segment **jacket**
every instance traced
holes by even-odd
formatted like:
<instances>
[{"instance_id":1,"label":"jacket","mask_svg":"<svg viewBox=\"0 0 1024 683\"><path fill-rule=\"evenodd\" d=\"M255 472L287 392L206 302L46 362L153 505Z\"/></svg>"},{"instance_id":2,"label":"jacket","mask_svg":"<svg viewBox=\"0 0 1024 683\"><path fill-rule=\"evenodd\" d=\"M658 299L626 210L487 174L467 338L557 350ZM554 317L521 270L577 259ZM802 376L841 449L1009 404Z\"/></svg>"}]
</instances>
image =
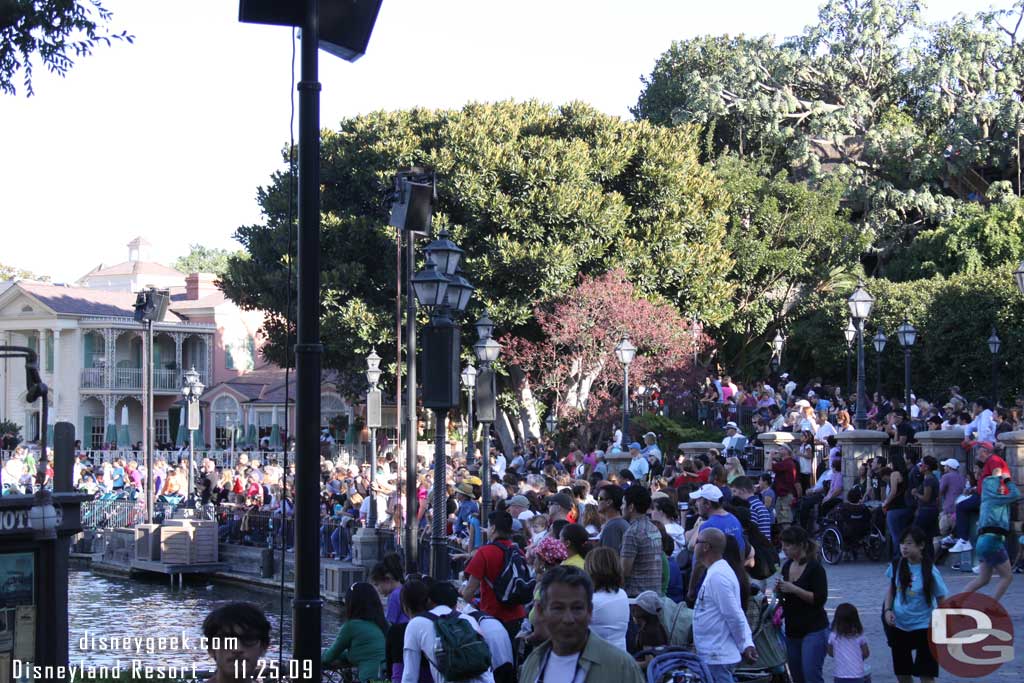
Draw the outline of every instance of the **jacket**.
<instances>
[{"instance_id":1,"label":"jacket","mask_svg":"<svg viewBox=\"0 0 1024 683\"><path fill-rule=\"evenodd\" d=\"M583 683L646 683L640 668L629 654L591 633L579 660L580 669L584 672ZM534 650L525 661L519 675L519 682L524 683L536 683L540 673L539 666L546 660L551 648L550 640L545 642Z\"/></svg>"},{"instance_id":2,"label":"jacket","mask_svg":"<svg viewBox=\"0 0 1024 683\"><path fill-rule=\"evenodd\" d=\"M1010 528L1010 505L1020 498L1020 492L1015 483L1009 479L1005 480L1007 488L1006 493L999 492L1004 481L999 476L989 476L982 481L982 492L979 515L978 526L979 534L996 532L997 528L1008 532Z\"/></svg>"}]
</instances>

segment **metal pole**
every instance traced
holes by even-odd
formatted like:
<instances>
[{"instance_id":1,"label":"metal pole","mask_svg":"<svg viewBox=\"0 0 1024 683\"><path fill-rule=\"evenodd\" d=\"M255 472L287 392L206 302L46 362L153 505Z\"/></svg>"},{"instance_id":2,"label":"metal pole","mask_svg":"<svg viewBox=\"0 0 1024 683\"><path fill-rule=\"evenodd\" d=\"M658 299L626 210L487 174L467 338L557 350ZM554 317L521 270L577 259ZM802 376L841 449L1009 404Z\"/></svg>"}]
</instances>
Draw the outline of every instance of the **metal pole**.
<instances>
[{"instance_id":1,"label":"metal pole","mask_svg":"<svg viewBox=\"0 0 1024 683\"><path fill-rule=\"evenodd\" d=\"M624 366L623 412L622 431L623 447L628 441L629 404L629 365L627 362Z\"/></svg>"},{"instance_id":2,"label":"metal pole","mask_svg":"<svg viewBox=\"0 0 1024 683\"><path fill-rule=\"evenodd\" d=\"M186 507L192 509L195 507L193 498L194 494L193 469L194 459L194 431L189 430L189 451L187 464L188 474L187 494L186 501ZM194 401L195 407L199 410L198 401Z\"/></svg>"},{"instance_id":3,"label":"metal pole","mask_svg":"<svg viewBox=\"0 0 1024 683\"><path fill-rule=\"evenodd\" d=\"M466 462L467 468L472 464L474 455L474 440L473 436L474 418L473 393L473 387L467 387L468 399L468 433L466 457Z\"/></svg>"},{"instance_id":4,"label":"metal pole","mask_svg":"<svg viewBox=\"0 0 1024 683\"><path fill-rule=\"evenodd\" d=\"M319 464L319 437L321 363L322 347L320 343L320 254L319 177L320 135L319 114L321 85L318 81L318 0L305 0L301 42L301 78L298 86L299 96L298 265L296 369L297 386L296 407L295 553L293 615L293 659L298 662L299 670L309 674L308 680L318 681L321 677L321 632L322 602L320 596L320 562L318 546L320 469Z\"/></svg>"},{"instance_id":5,"label":"metal pole","mask_svg":"<svg viewBox=\"0 0 1024 683\"><path fill-rule=\"evenodd\" d=\"M851 374L851 353L850 344L847 344L846 351L846 383L844 389L844 394L848 395L852 383Z\"/></svg>"},{"instance_id":6,"label":"metal pole","mask_svg":"<svg viewBox=\"0 0 1024 683\"><path fill-rule=\"evenodd\" d=\"M997 354L992 354L992 396L993 406L998 405L998 358Z\"/></svg>"},{"instance_id":7,"label":"metal pole","mask_svg":"<svg viewBox=\"0 0 1024 683\"><path fill-rule=\"evenodd\" d=\"M491 510L492 503L491 499L490 470L490 423L482 423L483 434L482 443L482 463L480 471L480 477L482 482L481 529L486 529L488 525L488 516Z\"/></svg>"},{"instance_id":8,"label":"metal pole","mask_svg":"<svg viewBox=\"0 0 1024 683\"><path fill-rule=\"evenodd\" d=\"M153 426L154 422L153 409L153 320L146 320L147 329L146 340L144 347L146 358L144 374L146 386L144 410L143 445L147 473L146 478L146 490L147 522L152 524L154 519L153 464Z\"/></svg>"},{"instance_id":9,"label":"metal pole","mask_svg":"<svg viewBox=\"0 0 1024 683\"><path fill-rule=\"evenodd\" d=\"M375 491L377 475L376 456L376 428L370 428L370 464L371 468L369 496L370 500L367 524L368 528L372 529L376 528L378 523Z\"/></svg>"},{"instance_id":10,"label":"metal pole","mask_svg":"<svg viewBox=\"0 0 1024 683\"><path fill-rule=\"evenodd\" d=\"M42 428L39 435L40 452L37 464L37 475L36 482L38 491L44 490L45 486L46 471L47 445L48 411L48 391L44 389L41 396L41 414Z\"/></svg>"},{"instance_id":11,"label":"metal pole","mask_svg":"<svg viewBox=\"0 0 1024 683\"><path fill-rule=\"evenodd\" d=\"M396 466L401 464L397 458L403 447L402 439L402 367L401 363L402 353L402 322L401 317L402 285L403 281L402 272L402 232L401 228L396 228L396 336L395 395L395 414L396 442L393 447L396 458ZM396 533L401 533L399 525L405 520L395 520L396 528ZM410 473L406 470L404 477L405 482L410 480Z\"/></svg>"},{"instance_id":12,"label":"metal pole","mask_svg":"<svg viewBox=\"0 0 1024 683\"><path fill-rule=\"evenodd\" d=\"M876 387L875 391L881 393L881 374L882 358L881 353L876 352Z\"/></svg>"},{"instance_id":13,"label":"metal pole","mask_svg":"<svg viewBox=\"0 0 1024 683\"><path fill-rule=\"evenodd\" d=\"M432 537L431 542L432 547L431 560L431 576L437 581L448 581L450 565L445 534L447 516L446 507L446 482L445 437L444 419L447 412L445 409L434 409L435 423L435 446L434 461Z\"/></svg>"},{"instance_id":14,"label":"metal pole","mask_svg":"<svg viewBox=\"0 0 1024 683\"><path fill-rule=\"evenodd\" d=\"M864 348L863 341L864 323L863 319L856 320L857 332L857 394L855 420L855 427L858 429L865 429L867 425L866 410L865 374L864 361Z\"/></svg>"},{"instance_id":15,"label":"metal pole","mask_svg":"<svg viewBox=\"0 0 1024 683\"><path fill-rule=\"evenodd\" d=\"M905 382L905 409L907 412L907 418L910 419L911 391L910 356L910 348L908 347L904 349L905 371L904 384Z\"/></svg>"},{"instance_id":16,"label":"metal pole","mask_svg":"<svg viewBox=\"0 0 1024 683\"><path fill-rule=\"evenodd\" d=\"M406 354L407 366L406 389L407 393L406 406L406 469L405 532L404 542L405 548L405 565L408 570L418 566L418 534L417 461L416 358L416 302L414 290L411 284L411 278L415 265L415 234L409 230L406 235L406 266L405 270L406 302Z\"/></svg>"}]
</instances>

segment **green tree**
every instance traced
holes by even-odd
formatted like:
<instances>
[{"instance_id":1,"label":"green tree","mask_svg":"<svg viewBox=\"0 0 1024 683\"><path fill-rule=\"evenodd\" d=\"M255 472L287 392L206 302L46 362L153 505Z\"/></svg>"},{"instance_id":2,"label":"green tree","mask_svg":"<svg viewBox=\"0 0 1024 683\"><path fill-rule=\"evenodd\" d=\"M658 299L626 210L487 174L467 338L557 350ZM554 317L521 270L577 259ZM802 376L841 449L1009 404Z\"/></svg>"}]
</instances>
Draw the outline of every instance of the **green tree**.
<instances>
[{"instance_id":1,"label":"green tree","mask_svg":"<svg viewBox=\"0 0 1024 683\"><path fill-rule=\"evenodd\" d=\"M0 0L0 91L13 95L18 91L14 81L19 72L23 72L23 84L28 97L34 93L32 82L33 59L39 59L48 70L63 77L73 65L75 58L89 56L98 44L110 45L115 39L132 43L135 37L123 31L118 34L107 29L113 14L104 8L99 0Z\"/></svg>"},{"instance_id":2,"label":"green tree","mask_svg":"<svg viewBox=\"0 0 1024 683\"><path fill-rule=\"evenodd\" d=\"M716 330L718 360L733 372L743 376L761 374L770 360L766 344L808 296L852 281L859 271L858 256L868 245L867 236L849 221L845 211L840 208L842 189L837 182L827 182L822 189L814 189L806 183L789 181L783 171L772 174L765 162L726 154L716 161L714 167L731 200L725 248L732 254L735 264L727 278L735 286L727 318Z\"/></svg>"},{"instance_id":3,"label":"green tree","mask_svg":"<svg viewBox=\"0 0 1024 683\"><path fill-rule=\"evenodd\" d=\"M0 282L18 279L49 281L49 276L37 275L30 271L0 263Z\"/></svg>"},{"instance_id":4,"label":"green tree","mask_svg":"<svg viewBox=\"0 0 1024 683\"><path fill-rule=\"evenodd\" d=\"M244 259L244 254L239 251L232 251L220 248L209 248L199 244L191 244L189 253L178 258L173 265L175 269L186 274L198 272L207 273L213 273L221 276L227 271L229 259L233 256Z\"/></svg>"},{"instance_id":5,"label":"green tree","mask_svg":"<svg viewBox=\"0 0 1024 683\"><path fill-rule=\"evenodd\" d=\"M1019 0L1009 9L980 13L929 26L922 24L918 0L830 0L821 8L817 22L797 36L778 43L771 37L705 36L675 43L660 57L639 98L634 115L662 124L698 123L703 127L705 159L713 159L725 151L764 159L775 169L816 184L833 177L844 184L843 204L873 240L865 263L874 274L888 274L888 263L920 234L951 218L964 199L983 199L992 180L1009 180L1020 190L1020 132L1024 127L1021 47L1017 38L1024 10L1024 1Z\"/></svg>"},{"instance_id":6,"label":"green tree","mask_svg":"<svg viewBox=\"0 0 1024 683\"><path fill-rule=\"evenodd\" d=\"M411 165L431 166L439 175L435 228L446 227L466 253L463 268L477 290L467 319L472 320L486 307L499 326L498 332L537 337L533 308L567 292L582 277L621 268L641 295L658 295L679 308L697 309L704 320L721 321L730 294L728 253L723 249L726 197L719 181L698 162L696 130L690 127L667 129L644 122L625 122L578 103L555 108L535 102L467 105L463 110L379 112L343 121L339 130L322 133L322 274L321 305L326 367L338 369L358 383L366 354L373 344L383 356L393 348L395 276L395 230L387 228L388 196L395 169ZM232 257L223 280L226 294L241 305L269 311L267 356L280 362L284 355L288 252L288 175L280 172L258 195L268 223L241 227L236 234L249 258Z\"/></svg>"}]
</instances>

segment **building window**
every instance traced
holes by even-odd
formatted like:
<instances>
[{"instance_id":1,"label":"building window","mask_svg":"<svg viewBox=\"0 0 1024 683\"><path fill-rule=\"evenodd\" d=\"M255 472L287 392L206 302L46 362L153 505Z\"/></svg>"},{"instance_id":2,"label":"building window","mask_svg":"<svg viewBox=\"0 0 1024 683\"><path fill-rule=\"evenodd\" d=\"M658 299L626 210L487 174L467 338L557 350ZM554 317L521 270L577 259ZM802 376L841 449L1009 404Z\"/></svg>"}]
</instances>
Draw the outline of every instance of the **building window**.
<instances>
[{"instance_id":1,"label":"building window","mask_svg":"<svg viewBox=\"0 0 1024 683\"><path fill-rule=\"evenodd\" d=\"M225 368L229 370L249 371L255 367L255 338L251 335L243 339L238 339L234 342L229 344L225 344Z\"/></svg>"},{"instance_id":2,"label":"building window","mask_svg":"<svg viewBox=\"0 0 1024 683\"><path fill-rule=\"evenodd\" d=\"M155 417L154 424L155 422L154 438L157 443L166 443L170 441L169 434L169 422L168 417L164 416L162 417Z\"/></svg>"},{"instance_id":3,"label":"building window","mask_svg":"<svg viewBox=\"0 0 1024 683\"><path fill-rule=\"evenodd\" d=\"M231 444L232 430L241 424L241 415L238 402L232 396L224 394L214 400L212 406L215 448L225 448Z\"/></svg>"}]
</instances>

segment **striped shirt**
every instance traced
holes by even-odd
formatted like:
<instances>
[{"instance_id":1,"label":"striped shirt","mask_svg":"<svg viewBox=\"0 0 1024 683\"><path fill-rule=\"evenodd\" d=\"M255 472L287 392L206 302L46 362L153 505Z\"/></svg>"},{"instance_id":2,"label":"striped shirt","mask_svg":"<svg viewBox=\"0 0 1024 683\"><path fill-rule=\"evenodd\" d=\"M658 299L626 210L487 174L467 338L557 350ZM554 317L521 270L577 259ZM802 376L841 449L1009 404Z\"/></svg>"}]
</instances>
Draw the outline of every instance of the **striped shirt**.
<instances>
[{"instance_id":1,"label":"striped shirt","mask_svg":"<svg viewBox=\"0 0 1024 683\"><path fill-rule=\"evenodd\" d=\"M621 555L622 559L629 559L633 561L632 572L625 579L625 591L631 597L635 597L643 591L650 590L660 593L662 584L662 552L661 533L646 515L639 515L630 525L623 535Z\"/></svg>"},{"instance_id":2,"label":"striped shirt","mask_svg":"<svg viewBox=\"0 0 1024 683\"><path fill-rule=\"evenodd\" d=\"M750 510L751 521L757 526L759 530L767 539L771 540L771 532L772 516L761 500L754 496L750 496L747 500Z\"/></svg>"}]
</instances>

